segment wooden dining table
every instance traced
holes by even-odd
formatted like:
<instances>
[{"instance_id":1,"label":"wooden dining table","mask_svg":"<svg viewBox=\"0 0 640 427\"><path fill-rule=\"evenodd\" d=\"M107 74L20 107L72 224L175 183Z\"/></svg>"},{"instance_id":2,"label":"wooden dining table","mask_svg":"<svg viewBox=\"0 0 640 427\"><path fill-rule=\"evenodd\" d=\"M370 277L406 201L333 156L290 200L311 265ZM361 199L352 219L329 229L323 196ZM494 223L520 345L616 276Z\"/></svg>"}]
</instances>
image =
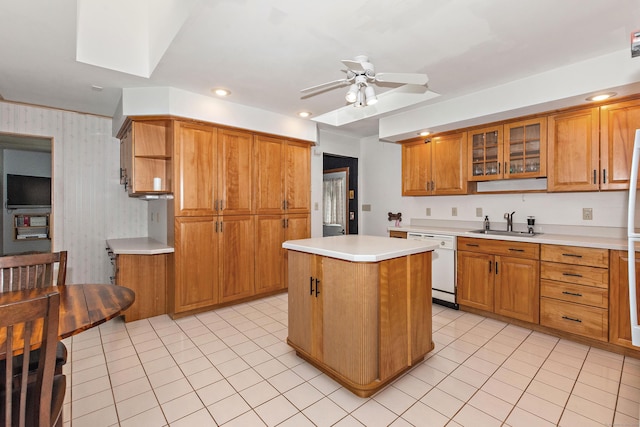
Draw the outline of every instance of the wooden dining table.
<instances>
[{"instance_id":1,"label":"wooden dining table","mask_svg":"<svg viewBox=\"0 0 640 427\"><path fill-rule=\"evenodd\" d=\"M0 305L32 298L55 292L60 293L60 305L58 335L58 339L64 339L99 325L121 314L132 305L135 299L135 294L131 289L121 286L106 284L70 284L70 285L46 287L34 289L0 293ZM2 344L3 338L0 333L0 345Z\"/></svg>"}]
</instances>

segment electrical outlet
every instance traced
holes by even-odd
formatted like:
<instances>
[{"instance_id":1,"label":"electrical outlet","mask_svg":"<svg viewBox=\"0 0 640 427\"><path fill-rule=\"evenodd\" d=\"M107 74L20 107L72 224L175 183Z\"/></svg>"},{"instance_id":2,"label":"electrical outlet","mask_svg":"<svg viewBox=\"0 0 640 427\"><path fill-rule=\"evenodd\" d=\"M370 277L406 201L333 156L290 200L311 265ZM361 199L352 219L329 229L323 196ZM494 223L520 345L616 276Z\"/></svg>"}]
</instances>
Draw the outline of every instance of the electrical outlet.
<instances>
[{"instance_id":1,"label":"electrical outlet","mask_svg":"<svg viewBox=\"0 0 640 427\"><path fill-rule=\"evenodd\" d=\"M431 208L426 208L426 216L431 216Z\"/></svg>"},{"instance_id":2,"label":"electrical outlet","mask_svg":"<svg viewBox=\"0 0 640 427\"><path fill-rule=\"evenodd\" d=\"M363 204L362 206L362 210L363 212L366 211L371 211L371 205L369 204Z\"/></svg>"},{"instance_id":3,"label":"electrical outlet","mask_svg":"<svg viewBox=\"0 0 640 427\"><path fill-rule=\"evenodd\" d=\"M452 216L457 216L458 214L457 207L452 207L452 208L451 212Z\"/></svg>"},{"instance_id":4,"label":"electrical outlet","mask_svg":"<svg viewBox=\"0 0 640 427\"><path fill-rule=\"evenodd\" d=\"M483 217L483 211L481 207L477 207L479 208L476 208L476 217Z\"/></svg>"},{"instance_id":5,"label":"electrical outlet","mask_svg":"<svg viewBox=\"0 0 640 427\"><path fill-rule=\"evenodd\" d=\"M593 220L593 209L591 208L583 208L583 220Z\"/></svg>"}]
</instances>

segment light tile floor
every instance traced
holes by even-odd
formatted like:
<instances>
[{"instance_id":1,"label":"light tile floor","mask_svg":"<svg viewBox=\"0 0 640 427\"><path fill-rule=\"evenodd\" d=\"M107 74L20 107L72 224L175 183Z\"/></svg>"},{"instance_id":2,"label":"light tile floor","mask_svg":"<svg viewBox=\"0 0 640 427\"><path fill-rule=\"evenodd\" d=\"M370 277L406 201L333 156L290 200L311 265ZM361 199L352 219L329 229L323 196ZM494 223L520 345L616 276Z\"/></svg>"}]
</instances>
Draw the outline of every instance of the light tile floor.
<instances>
[{"instance_id":1,"label":"light tile floor","mask_svg":"<svg viewBox=\"0 0 640 427\"><path fill-rule=\"evenodd\" d=\"M68 387L64 412L65 425L97 427L104 426L331 426L525 426L638 426L640 399L640 360L608 352L476 315L433 305L433 337L436 347L424 361L373 397L365 399L357 397L295 355L287 343L287 294L282 294L177 320L162 316L126 324L117 319L69 339L70 359L66 367Z\"/></svg>"}]
</instances>

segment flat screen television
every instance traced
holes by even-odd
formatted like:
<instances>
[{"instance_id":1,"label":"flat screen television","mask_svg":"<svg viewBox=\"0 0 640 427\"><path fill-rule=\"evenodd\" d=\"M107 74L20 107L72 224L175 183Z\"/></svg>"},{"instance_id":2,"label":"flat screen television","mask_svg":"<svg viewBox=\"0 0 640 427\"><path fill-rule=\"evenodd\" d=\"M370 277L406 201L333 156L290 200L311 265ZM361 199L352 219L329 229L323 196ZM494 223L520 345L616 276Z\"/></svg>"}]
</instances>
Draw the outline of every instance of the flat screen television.
<instances>
[{"instance_id":1,"label":"flat screen television","mask_svg":"<svg viewBox=\"0 0 640 427\"><path fill-rule=\"evenodd\" d=\"M6 206L9 209L26 208L42 208L51 206L51 177L41 177L11 174L7 174L6 183L7 188L6 201Z\"/></svg>"}]
</instances>

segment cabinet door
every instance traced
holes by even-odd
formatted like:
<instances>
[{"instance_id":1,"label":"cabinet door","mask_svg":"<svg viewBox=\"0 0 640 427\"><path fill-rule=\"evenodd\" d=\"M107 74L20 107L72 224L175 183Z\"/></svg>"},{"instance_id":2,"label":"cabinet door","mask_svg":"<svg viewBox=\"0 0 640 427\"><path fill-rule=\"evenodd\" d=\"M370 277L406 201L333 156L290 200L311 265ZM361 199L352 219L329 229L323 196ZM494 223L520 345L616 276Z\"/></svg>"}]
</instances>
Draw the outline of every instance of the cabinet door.
<instances>
[{"instance_id":1,"label":"cabinet door","mask_svg":"<svg viewBox=\"0 0 640 427\"><path fill-rule=\"evenodd\" d=\"M468 175L470 181L485 181L503 179L503 126L494 126L468 132Z\"/></svg>"},{"instance_id":2,"label":"cabinet door","mask_svg":"<svg viewBox=\"0 0 640 427\"><path fill-rule=\"evenodd\" d=\"M284 239L285 227L286 221L283 215L258 215L256 222L256 230L255 237L256 241L255 262L255 285L256 293L262 293L286 288L284 278L284 250L282 246Z\"/></svg>"},{"instance_id":3,"label":"cabinet door","mask_svg":"<svg viewBox=\"0 0 640 427\"><path fill-rule=\"evenodd\" d=\"M595 191L599 189L598 179L599 161L599 108L592 108L583 110L575 111L549 116L548 121L548 164L547 168L548 182L548 191Z\"/></svg>"},{"instance_id":4,"label":"cabinet door","mask_svg":"<svg viewBox=\"0 0 640 427\"><path fill-rule=\"evenodd\" d=\"M424 139L420 139L402 145L402 196L421 196L430 194L431 184L431 143L425 143Z\"/></svg>"},{"instance_id":5,"label":"cabinet door","mask_svg":"<svg viewBox=\"0 0 640 427\"><path fill-rule=\"evenodd\" d=\"M608 190L628 189L632 155L636 129L640 128L640 99L616 104L605 105L600 108L600 158L602 173L600 188Z\"/></svg>"},{"instance_id":6,"label":"cabinet door","mask_svg":"<svg viewBox=\"0 0 640 427\"><path fill-rule=\"evenodd\" d=\"M310 195L311 191L310 164L310 147L308 143L292 141L287 141L285 147L285 162L284 166L285 186L285 208L287 213L306 213L310 212Z\"/></svg>"},{"instance_id":7,"label":"cabinet door","mask_svg":"<svg viewBox=\"0 0 640 427\"><path fill-rule=\"evenodd\" d=\"M464 131L463 133L434 137L431 142L432 164L432 190L434 194L442 195L455 194L467 194L467 135Z\"/></svg>"},{"instance_id":8,"label":"cabinet door","mask_svg":"<svg viewBox=\"0 0 640 427\"><path fill-rule=\"evenodd\" d=\"M134 304L125 311L125 320L128 322L166 314L166 277L167 263L172 258L170 254L147 255L134 255L125 254L116 256L117 273L116 278L116 284L130 288L135 292L136 298Z\"/></svg>"},{"instance_id":9,"label":"cabinet door","mask_svg":"<svg viewBox=\"0 0 640 427\"><path fill-rule=\"evenodd\" d=\"M216 242L215 217L176 217L175 222L175 277L174 292L168 295L170 313L177 313L208 306L218 303L218 246Z\"/></svg>"},{"instance_id":10,"label":"cabinet door","mask_svg":"<svg viewBox=\"0 0 640 427\"><path fill-rule=\"evenodd\" d=\"M493 312L494 306L494 256L480 253L475 253L463 251L458 251L457 256L457 286L458 300L459 304L487 311Z\"/></svg>"},{"instance_id":11,"label":"cabinet door","mask_svg":"<svg viewBox=\"0 0 640 427\"><path fill-rule=\"evenodd\" d=\"M315 314L320 310L315 310L318 300L311 289L315 286L312 281L315 274L314 267L314 256L310 254L288 250L288 340L308 354L312 354L321 359L322 352L321 341L321 317Z\"/></svg>"},{"instance_id":12,"label":"cabinet door","mask_svg":"<svg viewBox=\"0 0 640 427\"><path fill-rule=\"evenodd\" d=\"M220 255L219 269L220 273L219 280L220 302L226 302L248 297L254 295L255 237L255 231L254 216L239 216L231 215L220 218L219 235L218 239Z\"/></svg>"},{"instance_id":13,"label":"cabinet door","mask_svg":"<svg viewBox=\"0 0 640 427\"><path fill-rule=\"evenodd\" d=\"M310 214L298 214L296 215L287 215L285 222L285 240L292 240L310 238Z\"/></svg>"},{"instance_id":14,"label":"cabinet door","mask_svg":"<svg viewBox=\"0 0 640 427\"><path fill-rule=\"evenodd\" d=\"M538 324L539 320L539 261L535 260L506 257L496 257L495 268L496 273L494 311L497 314Z\"/></svg>"},{"instance_id":15,"label":"cabinet door","mask_svg":"<svg viewBox=\"0 0 640 427\"><path fill-rule=\"evenodd\" d=\"M218 212L226 215L233 214L252 214L253 180L253 137L250 133L220 129L218 135Z\"/></svg>"},{"instance_id":16,"label":"cabinet door","mask_svg":"<svg viewBox=\"0 0 640 427\"><path fill-rule=\"evenodd\" d=\"M504 125L505 142L504 143L504 175L505 179L514 178L533 178L546 176L547 154L547 117L534 119L510 123Z\"/></svg>"},{"instance_id":17,"label":"cabinet door","mask_svg":"<svg viewBox=\"0 0 640 427\"><path fill-rule=\"evenodd\" d=\"M284 197L285 172L283 168L284 149L285 145L283 140L261 136L256 136L255 139L255 185L256 190L255 195L256 214L279 214L284 212Z\"/></svg>"},{"instance_id":18,"label":"cabinet door","mask_svg":"<svg viewBox=\"0 0 640 427\"><path fill-rule=\"evenodd\" d=\"M175 216L196 216L215 215L214 202L215 198L216 160L216 132L214 127L182 122L176 122L175 131L174 168L174 178Z\"/></svg>"},{"instance_id":19,"label":"cabinet door","mask_svg":"<svg viewBox=\"0 0 640 427\"><path fill-rule=\"evenodd\" d=\"M631 343L631 334L628 277L628 257L626 251L617 251L611 250L610 279L609 316L609 342L615 344L631 348L638 349ZM640 253L636 252L636 271L640 273ZM636 275L636 292L640 294L640 274Z\"/></svg>"},{"instance_id":20,"label":"cabinet door","mask_svg":"<svg viewBox=\"0 0 640 427\"><path fill-rule=\"evenodd\" d=\"M132 147L132 133L131 128L128 129L121 140L120 147L120 184L125 185L125 189L129 192L130 180L129 176L132 172L132 160L133 156Z\"/></svg>"}]
</instances>

